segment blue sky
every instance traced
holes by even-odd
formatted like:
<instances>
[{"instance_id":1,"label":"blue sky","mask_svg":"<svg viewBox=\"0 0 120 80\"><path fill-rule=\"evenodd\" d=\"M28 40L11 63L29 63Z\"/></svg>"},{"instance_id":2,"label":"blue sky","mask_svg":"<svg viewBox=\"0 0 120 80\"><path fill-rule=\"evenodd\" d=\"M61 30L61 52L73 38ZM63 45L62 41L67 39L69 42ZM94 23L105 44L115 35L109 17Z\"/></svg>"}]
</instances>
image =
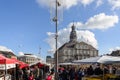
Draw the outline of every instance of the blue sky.
<instances>
[{"instance_id":1,"label":"blue sky","mask_svg":"<svg viewBox=\"0 0 120 80\"><path fill-rule=\"evenodd\" d=\"M0 47L1 49L5 49L12 50L16 55L20 55L17 53L21 52L28 53L32 53L38 55L39 51L39 46L41 49L40 54L44 59L46 55L53 55L49 53L53 51L54 51L55 45L54 33L55 31L55 25L51 20L52 15L51 17L50 13L52 7L52 5L50 9L50 5L51 1L54 2L54 0L0 0ZM60 2L63 9L63 14L59 14L62 20L58 25L58 36L59 34L58 43L58 47L69 41L69 34L71 30L71 25L73 24L73 20L76 26L78 41L84 41L92 45L98 49L100 55L103 54L109 53L109 51L116 49L120 49L120 36L119 38L120 30L120 23L119 19L120 15L120 0L66 0L60 1ZM58 12L61 13L62 13L62 12Z\"/></svg>"}]
</instances>

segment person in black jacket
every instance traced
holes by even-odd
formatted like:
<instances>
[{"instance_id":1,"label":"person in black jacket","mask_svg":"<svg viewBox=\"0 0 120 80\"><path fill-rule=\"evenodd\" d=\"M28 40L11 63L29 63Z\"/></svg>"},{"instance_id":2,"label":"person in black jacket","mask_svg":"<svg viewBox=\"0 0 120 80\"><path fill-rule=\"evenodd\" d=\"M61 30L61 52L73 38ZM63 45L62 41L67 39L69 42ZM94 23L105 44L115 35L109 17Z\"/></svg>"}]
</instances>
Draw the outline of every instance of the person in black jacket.
<instances>
[{"instance_id":1,"label":"person in black jacket","mask_svg":"<svg viewBox=\"0 0 120 80\"><path fill-rule=\"evenodd\" d=\"M103 73L102 68L101 70L100 66L97 66L94 71L94 74L97 75L102 75Z\"/></svg>"},{"instance_id":2,"label":"person in black jacket","mask_svg":"<svg viewBox=\"0 0 120 80\"><path fill-rule=\"evenodd\" d=\"M87 75L93 75L94 73L93 66L92 68L91 64L89 68L87 68Z\"/></svg>"}]
</instances>

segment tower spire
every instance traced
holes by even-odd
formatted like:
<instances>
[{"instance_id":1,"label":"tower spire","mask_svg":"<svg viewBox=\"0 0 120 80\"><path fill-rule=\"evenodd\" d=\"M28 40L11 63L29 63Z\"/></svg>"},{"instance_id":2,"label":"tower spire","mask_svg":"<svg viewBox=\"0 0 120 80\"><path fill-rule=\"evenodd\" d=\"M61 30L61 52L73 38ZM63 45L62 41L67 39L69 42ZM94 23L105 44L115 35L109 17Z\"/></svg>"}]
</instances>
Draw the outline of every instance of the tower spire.
<instances>
[{"instance_id":1,"label":"tower spire","mask_svg":"<svg viewBox=\"0 0 120 80\"><path fill-rule=\"evenodd\" d=\"M71 28L72 29L70 35L70 42L77 42L77 37L75 27L74 22Z\"/></svg>"}]
</instances>

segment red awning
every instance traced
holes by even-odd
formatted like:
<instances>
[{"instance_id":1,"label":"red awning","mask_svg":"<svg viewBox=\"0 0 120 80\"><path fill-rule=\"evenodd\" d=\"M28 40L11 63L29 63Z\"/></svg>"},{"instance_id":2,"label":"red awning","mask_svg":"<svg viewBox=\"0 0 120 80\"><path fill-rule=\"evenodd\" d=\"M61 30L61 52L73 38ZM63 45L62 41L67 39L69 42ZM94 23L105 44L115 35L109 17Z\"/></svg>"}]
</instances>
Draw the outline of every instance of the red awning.
<instances>
[{"instance_id":1,"label":"red awning","mask_svg":"<svg viewBox=\"0 0 120 80\"><path fill-rule=\"evenodd\" d=\"M38 64L37 62L38 67L40 68L44 66L45 65L39 62Z\"/></svg>"},{"instance_id":2,"label":"red awning","mask_svg":"<svg viewBox=\"0 0 120 80\"><path fill-rule=\"evenodd\" d=\"M11 59L4 57L6 56L0 55L0 64L15 64L15 61Z\"/></svg>"},{"instance_id":3,"label":"red awning","mask_svg":"<svg viewBox=\"0 0 120 80\"><path fill-rule=\"evenodd\" d=\"M17 62L15 63L18 64L19 64L19 68L24 68L29 66L29 65L25 63L14 58L11 59Z\"/></svg>"}]
</instances>

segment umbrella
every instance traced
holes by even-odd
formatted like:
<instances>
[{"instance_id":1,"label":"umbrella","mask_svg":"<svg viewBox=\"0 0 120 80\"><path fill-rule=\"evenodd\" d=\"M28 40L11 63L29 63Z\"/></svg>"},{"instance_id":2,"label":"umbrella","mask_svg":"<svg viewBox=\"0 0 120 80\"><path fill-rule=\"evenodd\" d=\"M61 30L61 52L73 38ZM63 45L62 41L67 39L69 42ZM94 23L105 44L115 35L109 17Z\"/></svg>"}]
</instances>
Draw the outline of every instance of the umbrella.
<instances>
[{"instance_id":1,"label":"umbrella","mask_svg":"<svg viewBox=\"0 0 120 80\"><path fill-rule=\"evenodd\" d=\"M75 63L101 63L105 64L114 63L119 63L120 61L120 57L108 56L96 56L98 57L93 57L80 60L76 60L72 62Z\"/></svg>"}]
</instances>

